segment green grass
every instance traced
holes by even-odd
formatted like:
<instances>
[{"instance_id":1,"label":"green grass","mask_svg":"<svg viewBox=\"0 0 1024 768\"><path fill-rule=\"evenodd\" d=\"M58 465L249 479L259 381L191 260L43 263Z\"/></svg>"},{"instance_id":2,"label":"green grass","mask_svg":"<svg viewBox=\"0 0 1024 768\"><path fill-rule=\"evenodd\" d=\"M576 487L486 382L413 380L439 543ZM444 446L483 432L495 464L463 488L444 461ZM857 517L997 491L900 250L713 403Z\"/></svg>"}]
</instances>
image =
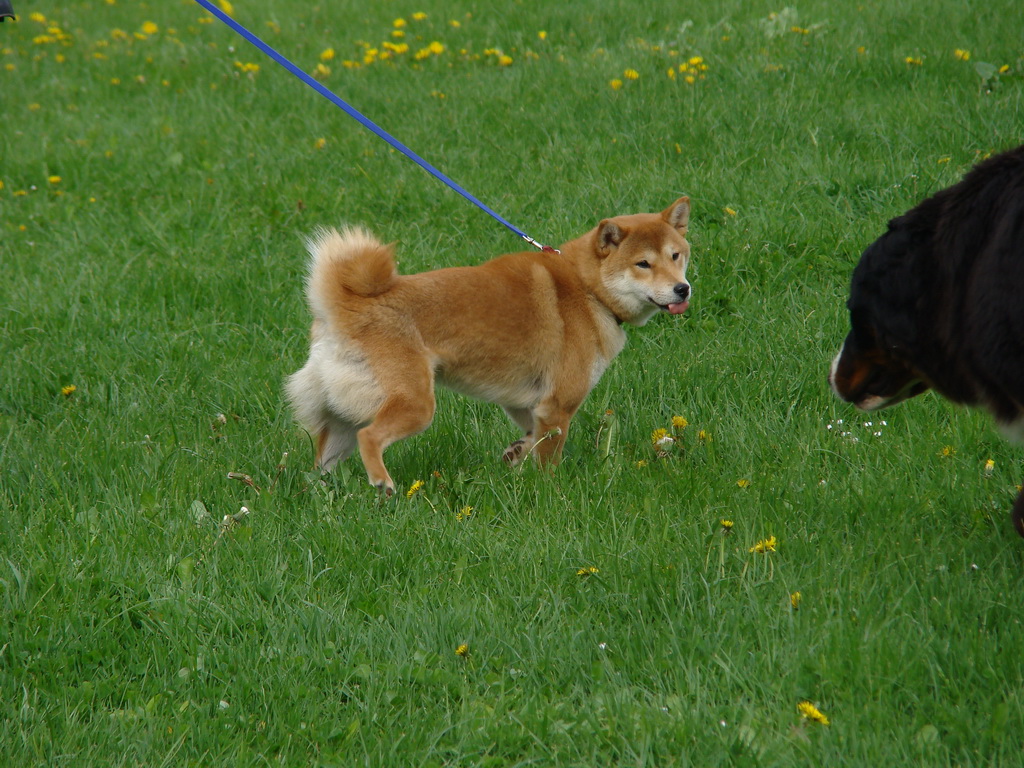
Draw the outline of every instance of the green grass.
<instances>
[{"instance_id":1,"label":"green grass","mask_svg":"<svg viewBox=\"0 0 1024 768\"><path fill-rule=\"evenodd\" d=\"M513 235L380 142L188 1L45 4L14 0L21 20L0 26L0 753L12 765L373 765L1022 766L1024 613L1019 604L1024 548L1007 521L1024 454L1001 440L985 415L952 408L932 394L868 418L833 398L825 374L846 329L845 292L857 256L895 214L956 179L981 156L1019 143L1024 116L1024 68L1016 2L802 2L791 11L766 3L403 3L234 2L236 17L309 71L333 47L326 84L539 240L558 244L615 213L660 210L682 193L691 195L694 305L684 318L661 317L639 329L578 414L558 473L506 470L497 459L514 431L497 409L442 392L433 428L388 450L389 469L403 487L425 480L413 498L377 499L354 460L323 485L310 476L311 444L283 407L282 381L306 355L303 237L318 225L361 222L398 243L405 272L474 262L521 246ZM388 40L396 18L405 17L409 52L353 70L341 64ZM679 415L689 420L670 456L656 457L649 436ZM706 77L688 85L678 65L700 55ZM37 10L71 37L45 44ZM831 725L803 721L796 707L811 700ZM416 63L412 54L437 39L446 51ZM978 63L1010 69L983 82ZM228 529L220 521L245 506L251 513ZM610 442L602 422L607 408L616 415ZM777 552L749 551L775 535Z\"/></svg>"}]
</instances>

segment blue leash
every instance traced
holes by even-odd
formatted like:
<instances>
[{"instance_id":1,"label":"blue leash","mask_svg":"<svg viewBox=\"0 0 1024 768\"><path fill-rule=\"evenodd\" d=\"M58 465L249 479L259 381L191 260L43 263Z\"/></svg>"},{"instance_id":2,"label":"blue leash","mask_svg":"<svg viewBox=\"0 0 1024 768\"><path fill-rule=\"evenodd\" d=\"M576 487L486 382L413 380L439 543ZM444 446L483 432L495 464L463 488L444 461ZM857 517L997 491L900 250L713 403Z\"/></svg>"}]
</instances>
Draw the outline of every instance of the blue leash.
<instances>
[{"instance_id":1,"label":"blue leash","mask_svg":"<svg viewBox=\"0 0 1024 768\"><path fill-rule=\"evenodd\" d=\"M392 136L351 106L322 84L304 71L208 0L194 0L201 6L212 14L242 37L330 101L363 126L453 190L486 212L517 235L532 245L544 251L556 251L552 247L541 244L512 224L465 189Z\"/></svg>"}]
</instances>

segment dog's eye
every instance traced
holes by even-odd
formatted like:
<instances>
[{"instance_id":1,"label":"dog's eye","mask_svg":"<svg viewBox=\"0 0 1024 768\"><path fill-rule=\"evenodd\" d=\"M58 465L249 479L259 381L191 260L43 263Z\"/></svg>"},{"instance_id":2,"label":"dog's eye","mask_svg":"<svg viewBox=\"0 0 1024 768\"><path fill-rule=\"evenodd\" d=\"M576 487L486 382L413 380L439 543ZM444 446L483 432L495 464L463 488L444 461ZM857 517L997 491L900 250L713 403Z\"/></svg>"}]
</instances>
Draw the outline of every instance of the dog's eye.
<instances>
[{"instance_id":1,"label":"dog's eye","mask_svg":"<svg viewBox=\"0 0 1024 768\"><path fill-rule=\"evenodd\" d=\"M672 260L677 262L680 256L680 255L677 251L672 254Z\"/></svg>"},{"instance_id":2,"label":"dog's eye","mask_svg":"<svg viewBox=\"0 0 1024 768\"><path fill-rule=\"evenodd\" d=\"M643 269L650 269L651 267L650 263L646 260L642 260L638 262L637 261L636 266Z\"/></svg>"}]
</instances>

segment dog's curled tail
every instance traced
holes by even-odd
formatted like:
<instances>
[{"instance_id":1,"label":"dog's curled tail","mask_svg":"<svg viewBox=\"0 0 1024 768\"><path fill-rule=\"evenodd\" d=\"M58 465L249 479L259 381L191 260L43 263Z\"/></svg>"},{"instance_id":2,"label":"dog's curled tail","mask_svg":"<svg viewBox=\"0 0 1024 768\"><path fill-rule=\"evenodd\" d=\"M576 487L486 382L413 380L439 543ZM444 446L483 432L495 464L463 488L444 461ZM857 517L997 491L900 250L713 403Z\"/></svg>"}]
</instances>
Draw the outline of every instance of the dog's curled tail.
<instances>
[{"instance_id":1,"label":"dog's curled tail","mask_svg":"<svg viewBox=\"0 0 1024 768\"><path fill-rule=\"evenodd\" d=\"M397 275L392 246L381 243L368 231L359 227L349 227L339 231L333 228L316 230L307 243L311 258L309 276L307 282L307 295L314 316L326 320L332 315L332 308L352 297L372 298L387 292L395 283Z\"/></svg>"}]
</instances>

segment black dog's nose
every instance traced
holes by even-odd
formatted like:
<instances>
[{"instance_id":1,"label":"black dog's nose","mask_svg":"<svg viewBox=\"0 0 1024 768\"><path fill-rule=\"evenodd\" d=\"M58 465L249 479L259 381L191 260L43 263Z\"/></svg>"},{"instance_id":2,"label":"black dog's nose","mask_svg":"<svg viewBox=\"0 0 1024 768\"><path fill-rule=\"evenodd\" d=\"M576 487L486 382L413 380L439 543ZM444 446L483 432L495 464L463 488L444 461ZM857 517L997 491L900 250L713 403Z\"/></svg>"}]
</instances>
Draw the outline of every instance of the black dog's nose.
<instances>
[{"instance_id":1,"label":"black dog's nose","mask_svg":"<svg viewBox=\"0 0 1024 768\"><path fill-rule=\"evenodd\" d=\"M687 298L690 292L690 285L687 283L679 283L675 285L673 290L680 299L683 300Z\"/></svg>"}]
</instances>

